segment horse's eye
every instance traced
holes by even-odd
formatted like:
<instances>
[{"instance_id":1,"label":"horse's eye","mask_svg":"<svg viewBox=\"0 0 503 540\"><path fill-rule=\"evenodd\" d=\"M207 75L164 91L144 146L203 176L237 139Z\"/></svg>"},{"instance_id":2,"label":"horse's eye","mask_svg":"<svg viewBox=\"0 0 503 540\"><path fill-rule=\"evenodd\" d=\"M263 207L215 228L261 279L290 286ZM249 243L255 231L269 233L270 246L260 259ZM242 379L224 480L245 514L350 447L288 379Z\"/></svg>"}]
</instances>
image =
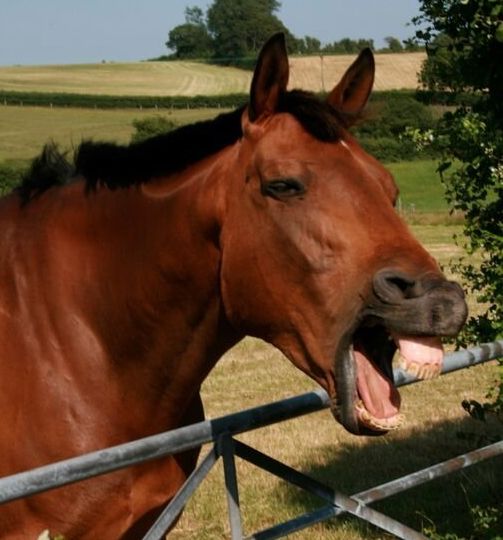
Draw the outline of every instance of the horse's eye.
<instances>
[{"instance_id":1,"label":"horse's eye","mask_svg":"<svg viewBox=\"0 0 503 540\"><path fill-rule=\"evenodd\" d=\"M305 186L299 181L295 179L288 178L284 179L280 179L269 181L263 184L262 189L263 194L280 200L301 195L305 193Z\"/></svg>"}]
</instances>

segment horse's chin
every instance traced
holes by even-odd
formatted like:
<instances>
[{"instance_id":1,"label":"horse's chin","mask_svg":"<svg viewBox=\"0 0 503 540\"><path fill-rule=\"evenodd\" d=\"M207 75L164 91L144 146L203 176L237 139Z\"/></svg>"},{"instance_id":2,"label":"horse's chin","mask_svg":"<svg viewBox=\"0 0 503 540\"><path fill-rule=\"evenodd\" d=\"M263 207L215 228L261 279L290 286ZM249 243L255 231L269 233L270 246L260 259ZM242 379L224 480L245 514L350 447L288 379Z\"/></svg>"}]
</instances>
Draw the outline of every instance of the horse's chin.
<instances>
[{"instance_id":1,"label":"horse's chin","mask_svg":"<svg viewBox=\"0 0 503 540\"><path fill-rule=\"evenodd\" d=\"M399 350L400 367L422 379L432 378L440 373L443 355L442 343L438 337L412 337L390 332L382 326L369 326L361 325L343 340L335 359L336 396L332 396L332 411L337 420L350 432L359 435L379 435L398 429L402 426L404 418L400 411L401 400L394 383L392 363L396 350Z\"/></svg>"}]
</instances>

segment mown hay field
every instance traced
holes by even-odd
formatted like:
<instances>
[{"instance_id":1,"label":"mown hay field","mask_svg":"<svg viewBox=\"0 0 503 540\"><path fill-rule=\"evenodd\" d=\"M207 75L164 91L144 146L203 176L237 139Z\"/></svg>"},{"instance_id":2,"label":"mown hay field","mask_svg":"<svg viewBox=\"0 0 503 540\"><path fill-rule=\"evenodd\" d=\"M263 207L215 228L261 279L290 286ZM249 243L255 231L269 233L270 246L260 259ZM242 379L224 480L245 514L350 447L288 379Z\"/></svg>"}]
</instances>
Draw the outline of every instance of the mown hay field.
<instances>
[{"instance_id":1,"label":"mown hay field","mask_svg":"<svg viewBox=\"0 0 503 540\"><path fill-rule=\"evenodd\" d=\"M0 89L15 91L64 92L85 94L182 96L247 93L250 85L252 72L230 67L220 67L199 62L175 61L165 62L113 63L73 65L0 67ZM290 57L291 74L290 86L314 91L329 90L340 78L355 56L339 55L333 56ZM408 89L417 87L417 74L425 57L424 53L376 54L376 70L375 90Z\"/></svg>"}]
</instances>

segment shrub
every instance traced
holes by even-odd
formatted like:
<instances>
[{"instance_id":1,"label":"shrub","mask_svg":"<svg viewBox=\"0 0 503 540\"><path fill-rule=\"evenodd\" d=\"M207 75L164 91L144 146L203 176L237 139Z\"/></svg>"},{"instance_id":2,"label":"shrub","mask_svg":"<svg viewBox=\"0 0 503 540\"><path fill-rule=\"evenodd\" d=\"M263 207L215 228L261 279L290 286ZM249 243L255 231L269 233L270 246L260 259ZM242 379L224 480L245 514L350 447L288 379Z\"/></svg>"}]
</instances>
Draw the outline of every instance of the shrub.
<instances>
[{"instance_id":1,"label":"shrub","mask_svg":"<svg viewBox=\"0 0 503 540\"><path fill-rule=\"evenodd\" d=\"M0 195L3 195L9 192L21 183L24 175L28 168L28 164L24 162L8 162L4 163L0 163Z\"/></svg>"},{"instance_id":2,"label":"shrub","mask_svg":"<svg viewBox=\"0 0 503 540\"><path fill-rule=\"evenodd\" d=\"M390 162L431 157L435 155L431 147L419 148L406 136L411 129L422 131L430 130L435 126L436 122L429 107L417 101L409 94L389 92L381 95L372 100L369 109L369 117L353 130L355 135L365 150L381 161Z\"/></svg>"},{"instance_id":3,"label":"shrub","mask_svg":"<svg viewBox=\"0 0 503 540\"><path fill-rule=\"evenodd\" d=\"M122 96L83 94L61 93L23 92L0 90L0 102L6 105L21 105L67 107L98 108L106 109L121 108L149 108L153 109L162 108L184 109L195 108L234 108L243 105L249 97L245 94L181 96Z\"/></svg>"},{"instance_id":4,"label":"shrub","mask_svg":"<svg viewBox=\"0 0 503 540\"><path fill-rule=\"evenodd\" d=\"M503 7L500 2L477 0L458 2L443 0L421 0L421 15L413 21L420 28L416 32L416 37L426 42L428 59L425 69L430 68L427 80L430 91L445 88L466 92L475 100L471 107L461 106L445 114L434 136L442 151L442 158L439 169L446 187L447 198L452 209L464 212L468 254L478 254L482 261L476 265L463 260L457 268L478 300L487 306L484 314L470 318L463 337L463 342L488 341L503 335L503 201L503 62ZM503 396L503 378L499 394Z\"/></svg>"},{"instance_id":5,"label":"shrub","mask_svg":"<svg viewBox=\"0 0 503 540\"><path fill-rule=\"evenodd\" d=\"M146 118L133 121L133 125L136 131L133 133L131 142L138 142L152 137L156 135L165 133L171 131L177 127L177 124L171 120L161 116L154 116Z\"/></svg>"},{"instance_id":6,"label":"shrub","mask_svg":"<svg viewBox=\"0 0 503 540\"><path fill-rule=\"evenodd\" d=\"M389 163L418 158L423 157L424 159L424 154L418 151L412 141L406 140L402 140L397 137L379 137L375 138L369 137L362 137L358 139L361 145L367 152L380 161Z\"/></svg>"},{"instance_id":7,"label":"shrub","mask_svg":"<svg viewBox=\"0 0 503 540\"><path fill-rule=\"evenodd\" d=\"M360 125L354 131L356 136L361 138L400 137L408 127L418 128L424 130L433 128L436 123L430 108L410 96L390 93L382 96L378 96L370 102L369 111L369 117Z\"/></svg>"}]
</instances>

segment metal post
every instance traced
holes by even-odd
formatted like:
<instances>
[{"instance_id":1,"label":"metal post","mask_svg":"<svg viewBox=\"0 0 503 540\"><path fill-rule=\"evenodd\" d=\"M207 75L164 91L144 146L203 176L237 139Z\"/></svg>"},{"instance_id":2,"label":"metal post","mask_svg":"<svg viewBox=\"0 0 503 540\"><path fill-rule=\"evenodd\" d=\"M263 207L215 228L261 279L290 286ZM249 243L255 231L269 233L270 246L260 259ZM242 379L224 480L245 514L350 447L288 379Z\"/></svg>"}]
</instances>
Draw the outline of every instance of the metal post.
<instances>
[{"instance_id":1,"label":"metal post","mask_svg":"<svg viewBox=\"0 0 503 540\"><path fill-rule=\"evenodd\" d=\"M218 444L219 452L223 459L224 473L227 497L231 535L231 540L242 540L243 536L237 479L234 455L234 441L229 434L224 434L219 437Z\"/></svg>"}]
</instances>

